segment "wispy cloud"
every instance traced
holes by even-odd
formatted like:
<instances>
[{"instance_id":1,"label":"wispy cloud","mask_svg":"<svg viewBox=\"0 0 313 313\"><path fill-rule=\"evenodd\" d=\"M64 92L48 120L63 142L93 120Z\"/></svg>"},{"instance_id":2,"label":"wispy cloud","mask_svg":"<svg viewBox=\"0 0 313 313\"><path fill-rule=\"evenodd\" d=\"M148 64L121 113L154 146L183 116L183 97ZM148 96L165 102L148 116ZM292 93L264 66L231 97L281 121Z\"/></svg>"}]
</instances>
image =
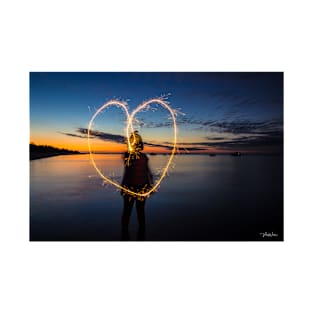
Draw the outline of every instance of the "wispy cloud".
<instances>
[{"instance_id":1,"label":"wispy cloud","mask_svg":"<svg viewBox=\"0 0 313 313\"><path fill-rule=\"evenodd\" d=\"M215 134L220 132L221 136L207 136L203 138L207 141L195 142L185 142L180 143L180 147L189 146L193 146L220 149L245 149L262 148L267 147L267 149L272 149L276 148L282 150L283 142L283 121L278 119L265 120L267 121L253 122L248 120L226 121L202 121L199 123L199 127L203 127L208 133L211 132Z\"/></svg>"},{"instance_id":2,"label":"wispy cloud","mask_svg":"<svg viewBox=\"0 0 313 313\"><path fill-rule=\"evenodd\" d=\"M282 131L283 127L282 120L278 119L272 119L264 121L256 122L247 120L225 121L215 121L208 124L203 123L202 126L209 126L209 130L213 132L225 133L240 134L267 134L274 131Z\"/></svg>"},{"instance_id":3,"label":"wispy cloud","mask_svg":"<svg viewBox=\"0 0 313 313\"><path fill-rule=\"evenodd\" d=\"M107 133L99 131L90 131L91 138L97 138L106 141L110 141L112 142L125 144L126 142L126 137L124 136L115 134ZM88 129L86 128L78 128L77 127L76 132L80 134L60 132L63 134L72 137L87 138ZM173 149L171 144L167 144L150 142L144 142L145 145L153 147L157 147L164 148L169 150Z\"/></svg>"},{"instance_id":4,"label":"wispy cloud","mask_svg":"<svg viewBox=\"0 0 313 313\"><path fill-rule=\"evenodd\" d=\"M108 133L103 132L99 131L95 131L91 130L90 133L91 136L93 136L93 138L98 138L103 140L110 141L118 143L124 143L126 142L126 138L124 136ZM86 128L78 128L76 131L81 134L82 134L87 138L88 129Z\"/></svg>"},{"instance_id":5,"label":"wispy cloud","mask_svg":"<svg viewBox=\"0 0 313 313\"><path fill-rule=\"evenodd\" d=\"M82 138L87 138L87 135L80 135L71 133L63 132L58 132L61 134L73 137Z\"/></svg>"},{"instance_id":6,"label":"wispy cloud","mask_svg":"<svg viewBox=\"0 0 313 313\"><path fill-rule=\"evenodd\" d=\"M245 135L249 134L252 135L261 135L268 136L280 134L282 137L283 129L283 123L281 119L273 119L269 120L261 121L240 120L240 119L229 121L230 120L225 120L209 119L205 120L197 119L191 117L189 118L183 118L176 123L179 125L193 125L198 126L192 130L204 131L207 133L219 133L225 136L217 136L211 137L209 136L205 139L210 140L222 140L228 138L227 134L240 135L240 134ZM152 128L171 127L173 122L167 121L158 123L152 122L145 127Z\"/></svg>"},{"instance_id":7,"label":"wispy cloud","mask_svg":"<svg viewBox=\"0 0 313 313\"><path fill-rule=\"evenodd\" d=\"M187 149L190 151L207 151L213 149L219 149L219 150L259 148L266 147L270 148L275 146L279 149L282 149L283 143L283 124L281 119L274 119L263 121L254 122L247 120L226 121L216 120L202 120L191 118L183 118L179 123L187 123L195 125L199 127L205 127L207 133L213 132L215 135L208 135L203 137L204 141L192 142L179 142L177 146L181 149ZM125 136L93 130L89 134L94 138L98 138L102 140L125 144L127 140ZM151 147L163 148L167 150L171 150L173 146L171 142L152 142L146 141L144 144ZM87 138L88 128L77 128L75 133L70 133L62 132L62 134L69 136L81 138ZM164 127L168 122L162 123L154 123L153 127ZM215 134L221 134L220 136Z\"/></svg>"},{"instance_id":8,"label":"wispy cloud","mask_svg":"<svg viewBox=\"0 0 313 313\"><path fill-rule=\"evenodd\" d=\"M214 140L213 141L211 137L209 142L204 141L200 142L182 142L178 144L182 148L186 147L190 150L190 147L204 148L204 147L208 148L221 149L231 149L235 150L255 148L262 148L266 147L269 149L276 147L278 149L282 149L283 143L283 132L268 132L270 133L259 135L252 135L242 136L226 140L226 138Z\"/></svg>"}]
</instances>

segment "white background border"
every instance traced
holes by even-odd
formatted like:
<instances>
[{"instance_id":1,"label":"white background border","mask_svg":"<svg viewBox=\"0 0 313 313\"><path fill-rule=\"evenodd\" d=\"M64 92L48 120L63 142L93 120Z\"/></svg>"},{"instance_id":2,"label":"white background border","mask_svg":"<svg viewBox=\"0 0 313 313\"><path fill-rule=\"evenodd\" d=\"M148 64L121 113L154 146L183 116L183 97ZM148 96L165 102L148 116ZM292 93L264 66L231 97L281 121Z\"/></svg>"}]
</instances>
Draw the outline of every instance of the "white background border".
<instances>
[{"instance_id":1,"label":"white background border","mask_svg":"<svg viewBox=\"0 0 313 313\"><path fill-rule=\"evenodd\" d=\"M312 207L311 192L312 181L311 116L312 50L311 39L312 19L309 1L165 1L2 1L0 9L1 37L1 94L2 124L1 167L2 181L1 204L1 297L0 312L137 312L263 312L312 312L311 292L312 276ZM29 201L29 167L28 154L29 132L29 71L285 71L285 242L265 242L127 243L92 242L82 243L37 243L28 241Z\"/></svg>"}]
</instances>

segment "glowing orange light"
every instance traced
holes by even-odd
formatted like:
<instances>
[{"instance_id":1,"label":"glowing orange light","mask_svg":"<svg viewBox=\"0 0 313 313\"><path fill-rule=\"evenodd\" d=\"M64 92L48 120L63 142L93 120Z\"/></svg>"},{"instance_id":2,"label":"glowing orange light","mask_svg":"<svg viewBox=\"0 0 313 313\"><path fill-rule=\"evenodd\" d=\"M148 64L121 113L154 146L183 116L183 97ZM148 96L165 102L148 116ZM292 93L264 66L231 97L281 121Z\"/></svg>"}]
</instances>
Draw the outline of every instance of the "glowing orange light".
<instances>
[{"instance_id":1,"label":"glowing orange light","mask_svg":"<svg viewBox=\"0 0 313 313\"><path fill-rule=\"evenodd\" d=\"M99 175L103 180L124 191L128 194L139 197L147 197L158 188L163 180L167 173L176 151L177 139L177 127L176 123L175 112L163 98L154 98L144 102L139 106L130 114L129 113L127 108L127 104L128 103L116 100L111 100L102 105L94 114L89 122L87 136L88 146L90 158L93 165ZM173 147L169 158L167 163L163 169L161 176L159 178L149 191L145 191L144 189L140 192L134 192L122 186L103 174L97 166L95 161L93 155L91 147L90 138L91 129L94 121L98 114L102 112L106 108L112 105L122 108L125 112L127 118L126 133L127 143L129 151L132 151L132 145L130 141L130 129L133 134L133 124L134 117L137 113L146 108L152 103L156 103L162 106L170 112L171 117L173 124L174 137L173 138Z\"/></svg>"}]
</instances>

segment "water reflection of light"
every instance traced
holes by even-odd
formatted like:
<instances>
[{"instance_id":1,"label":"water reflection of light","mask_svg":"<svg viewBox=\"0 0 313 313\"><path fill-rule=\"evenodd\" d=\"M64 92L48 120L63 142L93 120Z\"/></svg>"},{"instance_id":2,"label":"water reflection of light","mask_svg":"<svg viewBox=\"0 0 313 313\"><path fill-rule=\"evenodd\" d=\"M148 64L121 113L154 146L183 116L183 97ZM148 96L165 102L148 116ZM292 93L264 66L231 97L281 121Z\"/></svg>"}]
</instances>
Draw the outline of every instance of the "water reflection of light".
<instances>
[{"instance_id":1,"label":"water reflection of light","mask_svg":"<svg viewBox=\"0 0 313 313\"><path fill-rule=\"evenodd\" d=\"M242 229L251 225L252 231L250 235L255 233L255 224L264 221L264 226L280 225L283 203L283 186L282 182L283 166L282 159L278 157L268 157L257 156L235 159L230 156L218 156L214 158L204 155L178 155L176 159L175 174L168 177L161 186L160 192L155 194L147 201L148 239L157 240L188 240L242 239ZM123 200L119 192L114 192L116 188L108 186L104 189L101 185L101 179L90 165L89 155L62 156L30 161L30 199L31 229L33 238L50 238L50 240L119 240L120 215L123 208ZM123 172L123 164L121 155L112 155L98 154L94 157L101 163L111 162L110 170L117 174L118 171ZM163 166L167 156L163 155L148 156L152 171ZM224 225L233 226L228 232ZM251 239L248 234L244 239ZM209 233L210 229L217 230ZM238 237L234 237L238 230Z\"/></svg>"}]
</instances>

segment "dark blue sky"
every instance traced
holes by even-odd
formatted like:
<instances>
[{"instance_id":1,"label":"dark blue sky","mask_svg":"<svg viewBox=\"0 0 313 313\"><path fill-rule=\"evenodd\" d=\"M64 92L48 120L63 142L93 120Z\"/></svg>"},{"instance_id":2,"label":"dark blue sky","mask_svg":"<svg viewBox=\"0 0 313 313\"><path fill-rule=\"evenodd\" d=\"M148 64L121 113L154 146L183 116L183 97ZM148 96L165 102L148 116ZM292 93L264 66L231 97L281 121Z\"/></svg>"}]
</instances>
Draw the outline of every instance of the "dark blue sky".
<instances>
[{"instance_id":1,"label":"dark blue sky","mask_svg":"<svg viewBox=\"0 0 313 313\"><path fill-rule=\"evenodd\" d=\"M182 113L178 115L179 137L180 146L191 151L210 151L225 152L235 150L255 152L281 152L283 133L283 73L242 73L166 72L102 73L98 72L50 73L42 73L32 72L30 76L30 109L31 141L69 147L79 146L82 151L84 131L95 109L110 99L115 98L128 101L130 112L145 100L170 93L168 100L172 108L177 109ZM145 141L163 144L171 141L171 130L167 112L158 106L156 112L138 113L138 119L143 123L140 129ZM111 108L95 124L97 130L107 135L98 139L114 141L114 135L123 135L123 117L118 109Z\"/></svg>"}]
</instances>

